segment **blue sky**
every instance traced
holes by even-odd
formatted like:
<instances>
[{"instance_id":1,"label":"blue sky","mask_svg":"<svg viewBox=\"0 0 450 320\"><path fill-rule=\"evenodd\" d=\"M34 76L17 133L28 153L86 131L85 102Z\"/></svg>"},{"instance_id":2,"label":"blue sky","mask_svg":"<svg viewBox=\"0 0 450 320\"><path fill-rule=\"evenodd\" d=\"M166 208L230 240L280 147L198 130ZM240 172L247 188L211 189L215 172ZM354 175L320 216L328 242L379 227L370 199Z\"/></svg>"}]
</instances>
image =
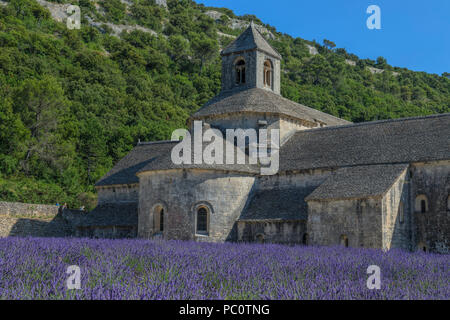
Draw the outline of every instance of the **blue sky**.
<instances>
[{"instance_id":1,"label":"blue sky","mask_svg":"<svg viewBox=\"0 0 450 320\"><path fill-rule=\"evenodd\" d=\"M225 7L233 10L237 15L254 14L265 23L275 26L277 30L295 37L299 37L309 40L315 40L321 43L324 38L335 42L338 48L345 48L348 52L353 53L362 58L370 58L375 60L379 55L386 58L389 64L414 70L440 74L444 72L450 72L450 0L348 0L248 0L194 0L207 6ZM365 12L369 5L378 5L381 10L381 30L369 30L366 25L366 21L370 15Z\"/></svg>"}]
</instances>

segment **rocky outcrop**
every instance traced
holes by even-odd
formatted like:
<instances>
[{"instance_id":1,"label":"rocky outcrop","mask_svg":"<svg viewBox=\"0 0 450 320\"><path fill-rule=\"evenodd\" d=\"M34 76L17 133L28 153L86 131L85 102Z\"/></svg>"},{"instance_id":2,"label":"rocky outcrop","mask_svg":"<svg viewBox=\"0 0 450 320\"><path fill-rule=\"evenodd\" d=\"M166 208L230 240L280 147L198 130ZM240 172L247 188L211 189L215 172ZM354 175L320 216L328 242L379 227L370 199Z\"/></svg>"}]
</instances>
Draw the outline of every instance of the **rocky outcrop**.
<instances>
[{"instance_id":1,"label":"rocky outcrop","mask_svg":"<svg viewBox=\"0 0 450 320\"><path fill-rule=\"evenodd\" d=\"M307 48L308 48L309 52L311 55L315 55L319 54L317 48L313 46L306 44Z\"/></svg>"},{"instance_id":2,"label":"rocky outcrop","mask_svg":"<svg viewBox=\"0 0 450 320\"><path fill-rule=\"evenodd\" d=\"M137 30L155 35L158 35L154 30L137 25L125 25L99 22L95 21L90 17L86 16L87 21L91 26L95 27L101 31L104 32L103 26L105 25L111 29L113 36L119 37L122 32L131 32ZM59 22L64 22L68 19L67 9L71 4L59 4L53 3L43 0L36 0L39 4L47 8L50 12L53 19ZM122 2L130 6L132 3L128 1L122 0ZM95 4L98 10L102 7L95 2Z\"/></svg>"},{"instance_id":3,"label":"rocky outcrop","mask_svg":"<svg viewBox=\"0 0 450 320\"><path fill-rule=\"evenodd\" d=\"M233 19L229 18L228 26L232 29L235 30L240 30L246 28L250 25L250 22L243 20L233 18ZM261 34L270 39L274 39L276 38L274 34L266 28L263 26L255 24L256 27ZM209 16L211 18L216 21L221 20L222 16L226 16L226 15L220 12L214 10L210 10L205 12L205 15Z\"/></svg>"}]
</instances>

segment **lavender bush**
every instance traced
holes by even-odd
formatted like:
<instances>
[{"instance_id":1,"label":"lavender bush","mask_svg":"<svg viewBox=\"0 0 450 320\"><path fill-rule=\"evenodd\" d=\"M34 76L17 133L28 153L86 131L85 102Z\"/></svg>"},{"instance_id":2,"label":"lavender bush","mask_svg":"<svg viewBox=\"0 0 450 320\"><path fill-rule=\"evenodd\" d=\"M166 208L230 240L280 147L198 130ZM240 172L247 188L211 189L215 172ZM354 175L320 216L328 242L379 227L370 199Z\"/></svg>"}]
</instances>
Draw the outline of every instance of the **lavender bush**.
<instances>
[{"instance_id":1,"label":"lavender bush","mask_svg":"<svg viewBox=\"0 0 450 320\"><path fill-rule=\"evenodd\" d=\"M220 244L171 241L66 239L47 238L2 238L0 242L0 299L446 299L450 299L449 272L449 256L420 253L410 253L394 250L385 253L379 250L335 247L311 247L264 244ZM81 270L81 290L68 290L66 286L68 276L66 272L68 265L78 265ZM368 276L366 270L369 265L378 265L381 269L381 290L369 290L366 285Z\"/></svg>"}]
</instances>

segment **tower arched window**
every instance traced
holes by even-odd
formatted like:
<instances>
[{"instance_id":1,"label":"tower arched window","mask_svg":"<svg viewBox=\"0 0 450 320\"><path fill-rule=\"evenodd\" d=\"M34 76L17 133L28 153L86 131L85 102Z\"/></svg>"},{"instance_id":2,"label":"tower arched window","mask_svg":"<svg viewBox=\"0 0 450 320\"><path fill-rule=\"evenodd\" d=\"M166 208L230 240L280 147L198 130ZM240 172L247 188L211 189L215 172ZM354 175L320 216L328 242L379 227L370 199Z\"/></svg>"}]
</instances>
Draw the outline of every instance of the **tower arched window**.
<instances>
[{"instance_id":1,"label":"tower arched window","mask_svg":"<svg viewBox=\"0 0 450 320\"><path fill-rule=\"evenodd\" d=\"M208 229L209 219L209 215L208 210L207 208L202 206L197 209L196 226L197 235L198 234L206 234L210 231Z\"/></svg>"},{"instance_id":2,"label":"tower arched window","mask_svg":"<svg viewBox=\"0 0 450 320\"><path fill-rule=\"evenodd\" d=\"M272 85L272 80L273 70L272 63L270 60L266 60L264 63L264 78L263 76L264 82L264 86L271 87Z\"/></svg>"},{"instance_id":3,"label":"tower arched window","mask_svg":"<svg viewBox=\"0 0 450 320\"><path fill-rule=\"evenodd\" d=\"M236 63L235 67L236 73L236 84L245 84L246 82L246 64L244 60L242 59L241 59Z\"/></svg>"},{"instance_id":4,"label":"tower arched window","mask_svg":"<svg viewBox=\"0 0 450 320\"><path fill-rule=\"evenodd\" d=\"M417 196L415 202L415 211L420 213L424 213L428 212L429 208L428 200L426 196L422 194Z\"/></svg>"}]
</instances>

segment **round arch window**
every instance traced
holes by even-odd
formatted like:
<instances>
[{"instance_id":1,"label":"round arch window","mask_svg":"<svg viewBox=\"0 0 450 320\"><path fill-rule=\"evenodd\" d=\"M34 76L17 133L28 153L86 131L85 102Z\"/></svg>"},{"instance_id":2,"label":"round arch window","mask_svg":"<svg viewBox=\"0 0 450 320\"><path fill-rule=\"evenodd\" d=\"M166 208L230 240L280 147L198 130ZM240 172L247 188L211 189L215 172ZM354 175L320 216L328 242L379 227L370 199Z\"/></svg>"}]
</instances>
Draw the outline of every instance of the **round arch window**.
<instances>
[{"instance_id":1,"label":"round arch window","mask_svg":"<svg viewBox=\"0 0 450 320\"><path fill-rule=\"evenodd\" d=\"M241 59L235 64L236 78L236 84L245 84L246 82L246 64L244 60L242 59Z\"/></svg>"},{"instance_id":2,"label":"round arch window","mask_svg":"<svg viewBox=\"0 0 450 320\"><path fill-rule=\"evenodd\" d=\"M162 205L158 205L154 207L153 211L154 231L155 232L159 233L160 232L164 232L166 223L165 221L166 215L166 211Z\"/></svg>"},{"instance_id":3,"label":"round arch window","mask_svg":"<svg viewBox=\"0 0 450 320\"><path fill-rule=\"evenodd\" d=\"M263 76L264 82L264 86L268 87L272 87L272 80L273 70L272 63L270 60L266 60L264 63L264 78Z\"/></svg>"},{"instance_id":4,"label":"round arch window","mask_svg":"<svg viewBox=\"0 0 450 320\"><path fill-rule=\"evenodd\" d=\"M424 213L428 212L429 208L428 201L427 197L425 195L421 194L422 195L418 195L415 200L415 211L420 213Z\"/></svg>"},{"instance_id":5,"label":"round arch window","mask_svg":"<svg viewBox=\"0 0 450 320\"><path fill-rule=\"evenodd\" d=\"M340 239L340 244L345 247L349 247L349 240L347 236L346 235L342 235Z\"/></svg>"},{"instance_id":6,"label":"round arch window","mask_svg":"<svg viewBox=\"0 0 450 320\"><path fill-rule=\"evenodd\" d=\"M197 209L196 226L196 232L199 234L207 234L209 231L209 210L205 207L202 206Z\"/></svg>"}]
</instances>

